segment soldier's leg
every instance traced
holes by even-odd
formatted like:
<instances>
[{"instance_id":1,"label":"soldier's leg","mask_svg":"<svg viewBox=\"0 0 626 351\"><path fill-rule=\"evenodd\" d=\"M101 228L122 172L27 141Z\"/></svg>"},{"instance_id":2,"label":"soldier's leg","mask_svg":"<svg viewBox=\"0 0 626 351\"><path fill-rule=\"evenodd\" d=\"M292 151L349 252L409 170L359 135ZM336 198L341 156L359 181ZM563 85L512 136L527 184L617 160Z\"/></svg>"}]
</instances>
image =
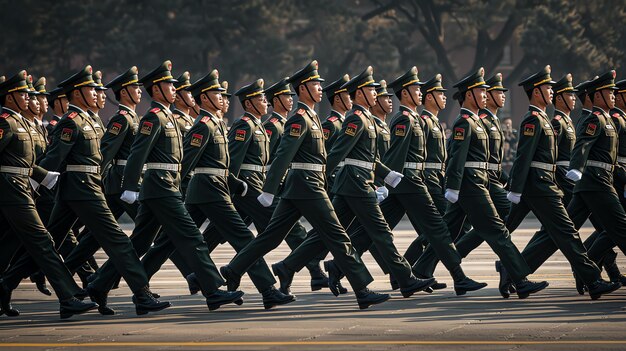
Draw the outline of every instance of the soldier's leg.
<instances>
[{"instance_id":1,"label":"soldier's leg","mask_svg":"<svg viewBox=\"0 0 626 351\"><path fill-rule=\"evenodd\" d=\"M578 194L597 219L605 230L606 234L623 253L626 253L626 214L616 193L590 192L582 192ZM593 261L597 262L603 257L603 253L599 250L590 251L590 257ZM591 256L592 252L595 256Z\"/></svg>"}]
</instances>

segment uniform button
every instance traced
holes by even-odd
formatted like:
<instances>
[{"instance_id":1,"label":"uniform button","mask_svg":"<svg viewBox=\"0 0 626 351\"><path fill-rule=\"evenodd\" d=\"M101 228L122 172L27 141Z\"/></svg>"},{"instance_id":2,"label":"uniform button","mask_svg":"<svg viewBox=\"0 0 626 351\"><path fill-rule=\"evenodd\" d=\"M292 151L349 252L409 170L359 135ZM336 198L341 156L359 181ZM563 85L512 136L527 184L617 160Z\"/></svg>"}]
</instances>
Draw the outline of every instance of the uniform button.
<instances>
[{"instance_id":1,"label":"uniform button","mask_svg":"<svg viewBox=\"0 0 626 351\"><path fill-rule=\"evenodd\" d=\"M164 177L160 177L160 179L164 180Z\"/></svg>"},{"instance_id":2,"label":"uniform button","mask_svg":"<svg viewBox=\"0 0 626 351\"><path fill-rule=\"evenodd\" d=\"M309 177L307 176L304 178L307 180L309 180Z\"/></svg>"},{"instance_id":3,"label":"uniform button","mask_svg":"<svg viewBox=\"0 0 626 351\"><path fill-rule=\"evenodd\" d=\"M83 180L80 181L83 183L85 183L85 181Z\"/></svg>"}]
</instances>

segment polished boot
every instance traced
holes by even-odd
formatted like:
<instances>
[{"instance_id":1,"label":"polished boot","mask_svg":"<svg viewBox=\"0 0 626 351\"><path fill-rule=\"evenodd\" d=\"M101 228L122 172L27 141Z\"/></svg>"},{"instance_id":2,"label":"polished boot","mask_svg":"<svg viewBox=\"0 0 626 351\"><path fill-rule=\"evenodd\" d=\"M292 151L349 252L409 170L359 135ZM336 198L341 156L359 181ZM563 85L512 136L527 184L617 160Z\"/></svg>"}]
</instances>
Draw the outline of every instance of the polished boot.
<instances>
[{"instance_id":1,"label":"polished boot","mask_svg":"<svg viewBox=\"0 0 626 351\"><path fill-rule=\"evenodd\" d=\"M196 273L191 273L186 277L186 281L187 281L190 294L191 295L195 295L201 290L200 285L195 274Z\"/></svg>"},{"instance_id":2,"label":"polished boot","mask_svg":"<svg viewBox=\"0 0 626 351\"><path fill-rule=\"evenodd\" d=\"M295 272L288 268L284 263L281 261L271 265L273 274L278 277L280 284L280 289L279 287L280 292L286 295L290 295L290 289L293 279Z\"/></svg>"},{"instance_id":3,"label":"polished boot","mask_svg":"<svg viewBox=\"0 0 626 351\"><path fill-rule=\"evenodd\" d=\"M495 266L496 270L499 274L500 279L498 288L500 293L503 298L509 298L510 294L516 292L515 288L512 283L513 283L506 269L500 261L496 261Z\"/></svg>"},{"instance_id":4,"label":"polished boot","mask_svg":"<svg viewBox=\"0 0 626 351\"><path fill-rule=\"evenodd\" d=\"M171 306L171 302L162 302L156 299L152 294L147 286L135 293L133 297L133 301L136 307L136 315L142 315L146 314L150 312L154 312L162 310Z\"/></svg>"},{"instance_id":5,"label":"polished boot","mask_svg":"<svg viewBox=\"0 0 626 351\"><path fill-rule=\"evenodd\" d=\"M66 319L71 317L74 315L85 313L99 306L93 302L84 302L74 297L71 298L67 299L60 302L60 319Z\"/></svg>"},{"instance_id":6,"label":"polished boot","mask_svg":"<svg viewBox=\"0 0 626 351\"><path fill-rule=\"evenodd\" d=\"M407 298L411 296L415 293L419 291L423 291L430 288L436 281L435 278L428 278L424 279L413 277L410 282L408 286L400 288L403 298Z\"/></svg>"},{"instance_id":7,"label":"polished boot","mask_svg":"<svg viewBox=\"0 0 626 351\"><path fill-rule=\"evenodd\" d=\"M619 282L622 286L626 284L626 276L621 273L618 266L616 262L617 252L611 251L605 256L603 266L611 282Z\"/></svg>"},{"instance_id":8,"label":"polished boot","mask_svg":"<svg viewBox=\"0 0 626 351\"><path fill-rule=\"evenodd\" d=\"M277 289L273 286L261 293L263 298L263 304L265 309L270 309L276 306L281 305L287 304L296 301L295 296L287 294L284 294Z\"/></svg>"},{"instance_id":9,"label":"polished boot","mask_svg":"<svg viewBox=\"0 0 626 351\"><path fill-rule=\"evenodd\" d=\"M40 271L30 276L30 281L34 283L35 283L37 289L43 294L47 296L51 296L53 294L52 293L47 286L46 281L45 275Z\"/></svg>"},{"instance_id":10,"label":"polished boot","mask_svg":"<svg viewBox=\"0 0 626 351\"><path fill-rule=\"evenodd\" d=\"M216 310L223 305L235 302L242 299L244 293L240 291L226 291L218 289L214 292L206 296L206 303L210 311Z\"/></svg>"},{"instance_id":11,"label":"polished boot","mask_svg":"<svg viewBox=\"0 0 626 351\"><path fill-rule=\"evenodd\" d=\"M15 317L21 315L18 309L13 308L11 304L11 300L12 290L8 287L4 281L0 279L0 305L1 311L0 315L5 314L10 317Z\"/></svg>"},{"instance_id":12,"label":"polished boot","mask_svg":"<svg viewBox=\"0 0 626 351\"><path fill-rule=\"evenodd\" d=\"M227 290L230 291L235 291L239 288L241 276L238 275L233 272L231 268L227 265L226 266L220 267L220 272L223 277L226 281Z\"/></svg>"},{"instance_id":13,"label":"polished boot","mask_svg":"<svg viewBox=\"0 0 626 351\"><path fill-rule=\"evenodd\" d=\"M329 286L328 277L322 270L318 263L314 265L307 266L311 277L311 291L317 291L323 288L328 288Z\"/></svg>"},{"instance_id":14,"label":"polished boot","mask_svg":"<svg viewBox=\"0 0 626 351\"><path fill-rule=\"evenodd\" d=\"M115 310L107 306L107 302L108 294L95 290L91 284L87 286L87 291L91 300L92 301L98 304L98 312L102 315L115 315Z\"/></svg>"},{"instance_id":15,"label":"polished boot","mask_svg":"<svg viewBox=\"0 0 626 351\"><path fill-rule=\"evenodd\" d=\"M360 309L367 309L369 306L382 303L390 299L392 297L388 294L382 294L374 292L366 288L365 288L356 292L357 301Z\"/></svg>"},{"instance_id":16,"label":"polished boot","mask_svg":"<svg viewBox=\"0 0 626 351\"><path fill-rule=\"evenodd\" d=\"M475 291L483 288L487 286L487 283L477 282L470 278L465 275L460 265L453 268L450 272L454 281L455 292L457 296L464 295L469 291Z\"/></svg>"},{"instance_id":17,"label":"polished boot","mask_svg":"<svg viewBox=\"0 0 626 351\"><path fill-rule=\"evenodd\" d=\"M538 292L548 287L548 282L544 281L538 282L534 282L525 278L521 281L515 283L516 290L518 295L519 299L525 299L530 295Z\"/></svg>"},{"instance_id":18,"label":"polished boot","mask_svg":"<svg viewBox=\"0 0 626 351\"><path fill-rule=\"evenodd\" d=\"M621 287L621 284L618 282L607 282L601 279L587 286L590 296L592 300L597 300L603 295L613 292Z\"/></svg>"}]
</instances>

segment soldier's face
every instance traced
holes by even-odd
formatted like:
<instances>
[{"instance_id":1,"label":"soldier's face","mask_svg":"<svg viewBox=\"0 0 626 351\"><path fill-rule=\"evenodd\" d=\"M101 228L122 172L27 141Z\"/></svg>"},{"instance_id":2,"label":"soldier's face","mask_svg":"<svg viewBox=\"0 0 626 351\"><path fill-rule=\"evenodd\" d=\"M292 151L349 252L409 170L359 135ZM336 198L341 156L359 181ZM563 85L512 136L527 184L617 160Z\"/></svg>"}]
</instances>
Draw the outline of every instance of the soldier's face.
<instances>
[{"instance_id":1,"label":"soldier's face","mask_svg":"<svg viewBox=\"0 0 626 351\"><path fill-rule=\"evenodd\" d=\"M496 90L492 90L487 94L488 102L488 107L502 108L504 105L506 101L506 96L504 92L505 91Z\"/></svg>"},{"instance_id":2,"label":"soldier's face","mask_svg":"<svg viewBox=\"0 0 626 351\"><path fill-rule=\"evenodd\" d=\"M375 87L364 87L360 89L364 96L365 100L370 106L371 107L376 105L376 99L377 101Z\"/></svg>"},{"instance_id":3,"label":"soldier's face","mask_svg":"<svg viewBox=\"0 0 626 351\"><path fill-rule=\"evenodd\" d=\"M221 92L217 91L212 91L207 93L208 98L210 99L217 108L220 111L223 105L223 100Z\"/></svg>"},{"instance_id":4,"label":"soldier's face","mask_svg":"<svg viewBox=\"0 0 626 351\"><path fill-rule=\"evenodd\" d=\"M48 101L45 95L41 95L36 97L39 102L40 106L40 114L44 114L48 112L49 108Z\"/></svg>"},{"instance_id":5,"label":"soldier's face","mask_svg":"<svg viewBox=\"0 0 626 351\"><path fill-rule=\"evenodd\" d=\"M28 104L28 110L35 115L39 115L40 113L40 105L38 100L36 96L30 96Z\"/></svg>"},{"instance_id":6,"label":"soldier's face","mask_svg":"<svg viewBox=\"0 0 626 351\"><path fill-rule=\"evenodd\" d=\"M608 105L607 107L610 109L615 107L615 97L614 92L613 90L605 89L602 93L605 97L605 99Z\"/></svg>"},{"instance_id":7,"label":"soldier's face","mask_svg":"<svg viewBox=\"0 0 626 351\"><path fill-rule=\"evenodd\" d=\"M21 111L17 111L19 112L24 111L28 109L29 100L29 96L28 93L22 92L15 92L10 95L13 99L17 108Z\"/></svg>"},{"instance_id":8,"label":"soldier's face","mask_svg":"<svg viewBox=\"0 0 626 351\"><path fill-rule=\"evenodd\" d=\"M293 106L293 97L290 95L282 94L278 96L278 97L284 106L287 110L287 111L291 111Z\"/></svg>"},{"instance_id":9,"label":"soldier's face","mask_svg":"<svg viewBox=\"0 0 626 351\"><path fill-rule=\"evenodd\" d=\"M377 98L377 104L383 112L387 114L391 113L393 106L392 98L389 96L382 96Z\"/></svg>"},{"instance_id":10,"label":"soldier's face","mask_svg":"<svg viewBox=\"0 0 626 351\"><path fill-rule=\"evenodd\" d=\"M566 94L562 94L563 100L564 98L564 103L566 104L570 111L573 110L576 104L576 95L573 93L564 93Z\"/></svg>"},{"instance_id":11,"label":"soldier's face","mask_svg":"<svg viewBox=\"0 0 626 351\"><path fill-rule=\"evenodd\" d=\"M439 92L435 92L431 95L433 95L437 103L437 105L441 107L441 109L444 109L446 106L447 98L444 93L445 92L437 91Z\"/></svg>"},{"instance_id":12,"label":"soldier's face","mask_svg":"<svg viewBox=\"0 0 626 351\"><path fill-rule=\"evenodd\" d=\"M477 105L478 104L477 108L485 108L487 105L487 97L486 88L474 88L472 90L476 100Z\"/></svg>"},{"instance_id":13,"label":"soldier's face","mask_svg":"<svg viewBox=\"0 0 626 351\"><path fill-rule=\"evenodd\" d=\"M61 107L64 114L68 109L69 107L69 100L66 98L68 97L63 97L56 100L59 101Z\"/></svg>"},{"instance_id":14,"label":"soldier's face","mask_svg":"<svg viewBox=\"0 0 626 351\"><path fill-rule=\"evenodd\" d=\"M307 86L309 91L312 96L315 103L319 103L322 99L323 94L322 89L321 83L317 81L312 81L314 82L309 82L305 83Z\"/></svg>"},{"instance_id":15,"label":"soldier's face","mask_svg":"<svg viewBox=\"0 0 626 351\"><path fill-rule=\"evenodd\" d=\"M176 103L182 105L193 107L197 104L196 103L192 96L191 92L186 90L182 90L177 92L176 97Z\"/></svg>"},{"instance_id":16,"label":"soldier's face","mask_svg":"<svg viewBox=\"0 0 626 351\"><path fill-rule=\"evenodd\" d=\"M106 96L103 90L98 90L96 91L97 97L97 106L99 109L103 109L106 103Z\"/></svg>"},{"instance_id":17,"label":"soldier's face","mask_svg":"<svg viewBox=\"0 0 626 351\"><path fill-rule=\"evenodd\" d=\"M542 94L548 102L549 103L552 101L554 93L553 92L552 85L549 85L545 84L547 85L542 85L540 88L540 90Z\"/></svg>"},{"instance_id":18,"label":"soldier's face","mask_svg":"<svg viewBox=\"0 0 626 351\"><path fill-rule=\"evenodd\" d=\"M160 91L162 91L163 96L164 100L171 104L172 103L174 103L176 96L176 90L173 83L169 82L161 82L163 83L159 83L161 87Z\"/></svg>"},{"instance_id":19,"label":"soldier's face","mask_svg":"<svg viewBox=\"0 0 626 351\"><path fill-rule=\"evenodd\" d=\"M228 98L223 96L223 103L221 111L224 115L225 114L228 112L230 103Z\"/></svg>"},{"instance_id":20,"label":"soldier's face","mask_svg":"<svg viewBox=\"0 0 626 351\"><path fill-rule=\"evenodd\" d=\"M96 91L94 87L83 87L79 89L81 90L76 90L72 93L77 94L79 95L77 96L75 95L78 100L83 99L87 107L97 107L97 96Z\"/></svg>"},{"instance_id":21,"label":"soldier's face","mask_svg":"<svg viewBox=\"0 0 626 351\"><path fill-rule=\"evenodd\" d=\"M345 92L341 92L339 95L339 97L345 106L344 108L347 110L349 110L353 107L353 103L350 97L350 95L347 91Z\"/></svg>"},{"instance_id":22,"label":"soldier's face","mask_svg":"<svg viewBox=\"0 0 626 351\"><path fill-rule=\"evenodd\" d=\"M255 113L256 112L261 113L259 114L263 115L267 114L268 107L268 103L266 99L265 94L261 94L249 100L252 105L254 106L253 110L253 112L255 107L256 109Z\"/></svg>"}]
</instances>

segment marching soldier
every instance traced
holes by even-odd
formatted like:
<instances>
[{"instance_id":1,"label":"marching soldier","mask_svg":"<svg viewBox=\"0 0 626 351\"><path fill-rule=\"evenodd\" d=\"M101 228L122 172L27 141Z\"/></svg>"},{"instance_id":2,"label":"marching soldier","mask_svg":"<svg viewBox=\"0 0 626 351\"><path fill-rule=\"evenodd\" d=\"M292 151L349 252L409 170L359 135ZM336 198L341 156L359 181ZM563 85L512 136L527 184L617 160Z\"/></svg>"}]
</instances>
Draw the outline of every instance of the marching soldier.
<instances>
[{"instance_id":1,"label":"marching soldier","mask_svg":"<svg viewBox=\"0 0 626 351\"><path fill-rule=\"evenodd\" d=\"M382 159L390 146L390 132L389 127L386 122L386 118L393 110L393 105L392 94L387 91L387 83L384 79L379 82L379 87L376 88L376 104L371 107L370 111L373 116L374 120L378 127L379 132L377 140L378 152L379 157ZM376 184L380 186L384 184Z\"/></svg>"},{"instance_id":2,"label":"marching soldier","mask_svg":"<svg viewBox=\"0 0 626 351\"><path fill-rule=\"evenodd\" d=\"M267 228L233 258L228 266L222 267L222 271L229 283L238 282L242 274L257 260L279 245L299 218L303 216L316 228L324 243L334 256L338 265L347 276L356 294L358 304L361 309L386 301L391 296L370 291L367 286L373 279L354 250L347 235L341 225L325 190L325 171L326 155L320 121L314 110L315 105L321 101L322 91L320 83L324 81L318 73L318 61L314 61L290 77L289 81L297 92L299 100L296 112L286 122L284 135L258 201L265 207L271 206L289 167L275 212ZM281 287L289 287L291 278L295 272L289 269L283 264L275 264L272 268L281 281ZM311 256L301 266L310 261Z\"/></svg>"},{"instance_id":3,"label":"marching soldier","mask_svg":"<svg viewBox=\"0 0 626 351\"><path fill-rule=\"evenodd\" d=\"M67 111L69 106L69 102L62 88L58 87L51 91L47 97L49 106L51 107L54 114L50 119L46 127L48 136L48 141L50 142L52 131L60 119Z\"/></svg>"},{"instance_id":4,"label":"marching soldier","mask_svg":"<svg viewBox=\"0 0 626 351\"><path fill-rule=\"evenodd\" d=\"M4 240L7 245L3 245L2 256L12 254L4 251L8 246L8 240L19 240L38 268L42 269L50 281L60 302L60 315L63 319L86 312L97 307L96 303L84 303L74 296L86 297L73 280L56 251L50 235L46 230L36 210L32 195L33 189L32 184L51 188L56 184L59 173L47 170L35 164L35 147L30 123L19 113L28 109L28 88L26 71L22 71L0 84L0 103L3 107L0 116L0 186L4 195L0 201L0 212L3 220L12 229ZM19 315L19 311L11 307L11 291L20 283L21 277L12 282L0 278L0 314L5 314L10 317Z\"/></svg>"},{"instance_id":5,"label":"marching soldier","mask_svg":"<svg viewBox=\"0 0 626 351\"><path fill-rule=\"evenodd\" d=\"M190 112L195 108L196 102L188 89L191 85L189 72L185 71L182 75L178 77L177 81L174 85L176 89L176 94L175 107L172 112L175 119L179 125L181 131L185 137L194 123L194 118L190 116Z\"/></svg>"},{"instance_id":6,"label":"marching soldier","mask_svg":"<svg viewBox=\"0 0 626 351\"><path fill-rule=\"evenodd\" d=\"M168 107L174 102L176 91L173 84L177 81L171 76L171 61L166 61L139 80L145 87L152 100L151 108L140 120L139 131L134 139L124 172L121 199L130 204L140 200L139 207L132 236L135 249L138 255L143 255L149 248L161 227L198 276L209 309L214 310L225 304L241 299L243 292L226 292L218 289L224 283L210 257L200 232L184 207L180 190L180 164L182 157L182 149L181 132ZM106 306L106 296L111 286L117 278L116 266L101 267L97 280L89 284L89 293L101 299ZM145 165L146 170L140 185L141 175Z\"/></svg>"}]
</instances>

